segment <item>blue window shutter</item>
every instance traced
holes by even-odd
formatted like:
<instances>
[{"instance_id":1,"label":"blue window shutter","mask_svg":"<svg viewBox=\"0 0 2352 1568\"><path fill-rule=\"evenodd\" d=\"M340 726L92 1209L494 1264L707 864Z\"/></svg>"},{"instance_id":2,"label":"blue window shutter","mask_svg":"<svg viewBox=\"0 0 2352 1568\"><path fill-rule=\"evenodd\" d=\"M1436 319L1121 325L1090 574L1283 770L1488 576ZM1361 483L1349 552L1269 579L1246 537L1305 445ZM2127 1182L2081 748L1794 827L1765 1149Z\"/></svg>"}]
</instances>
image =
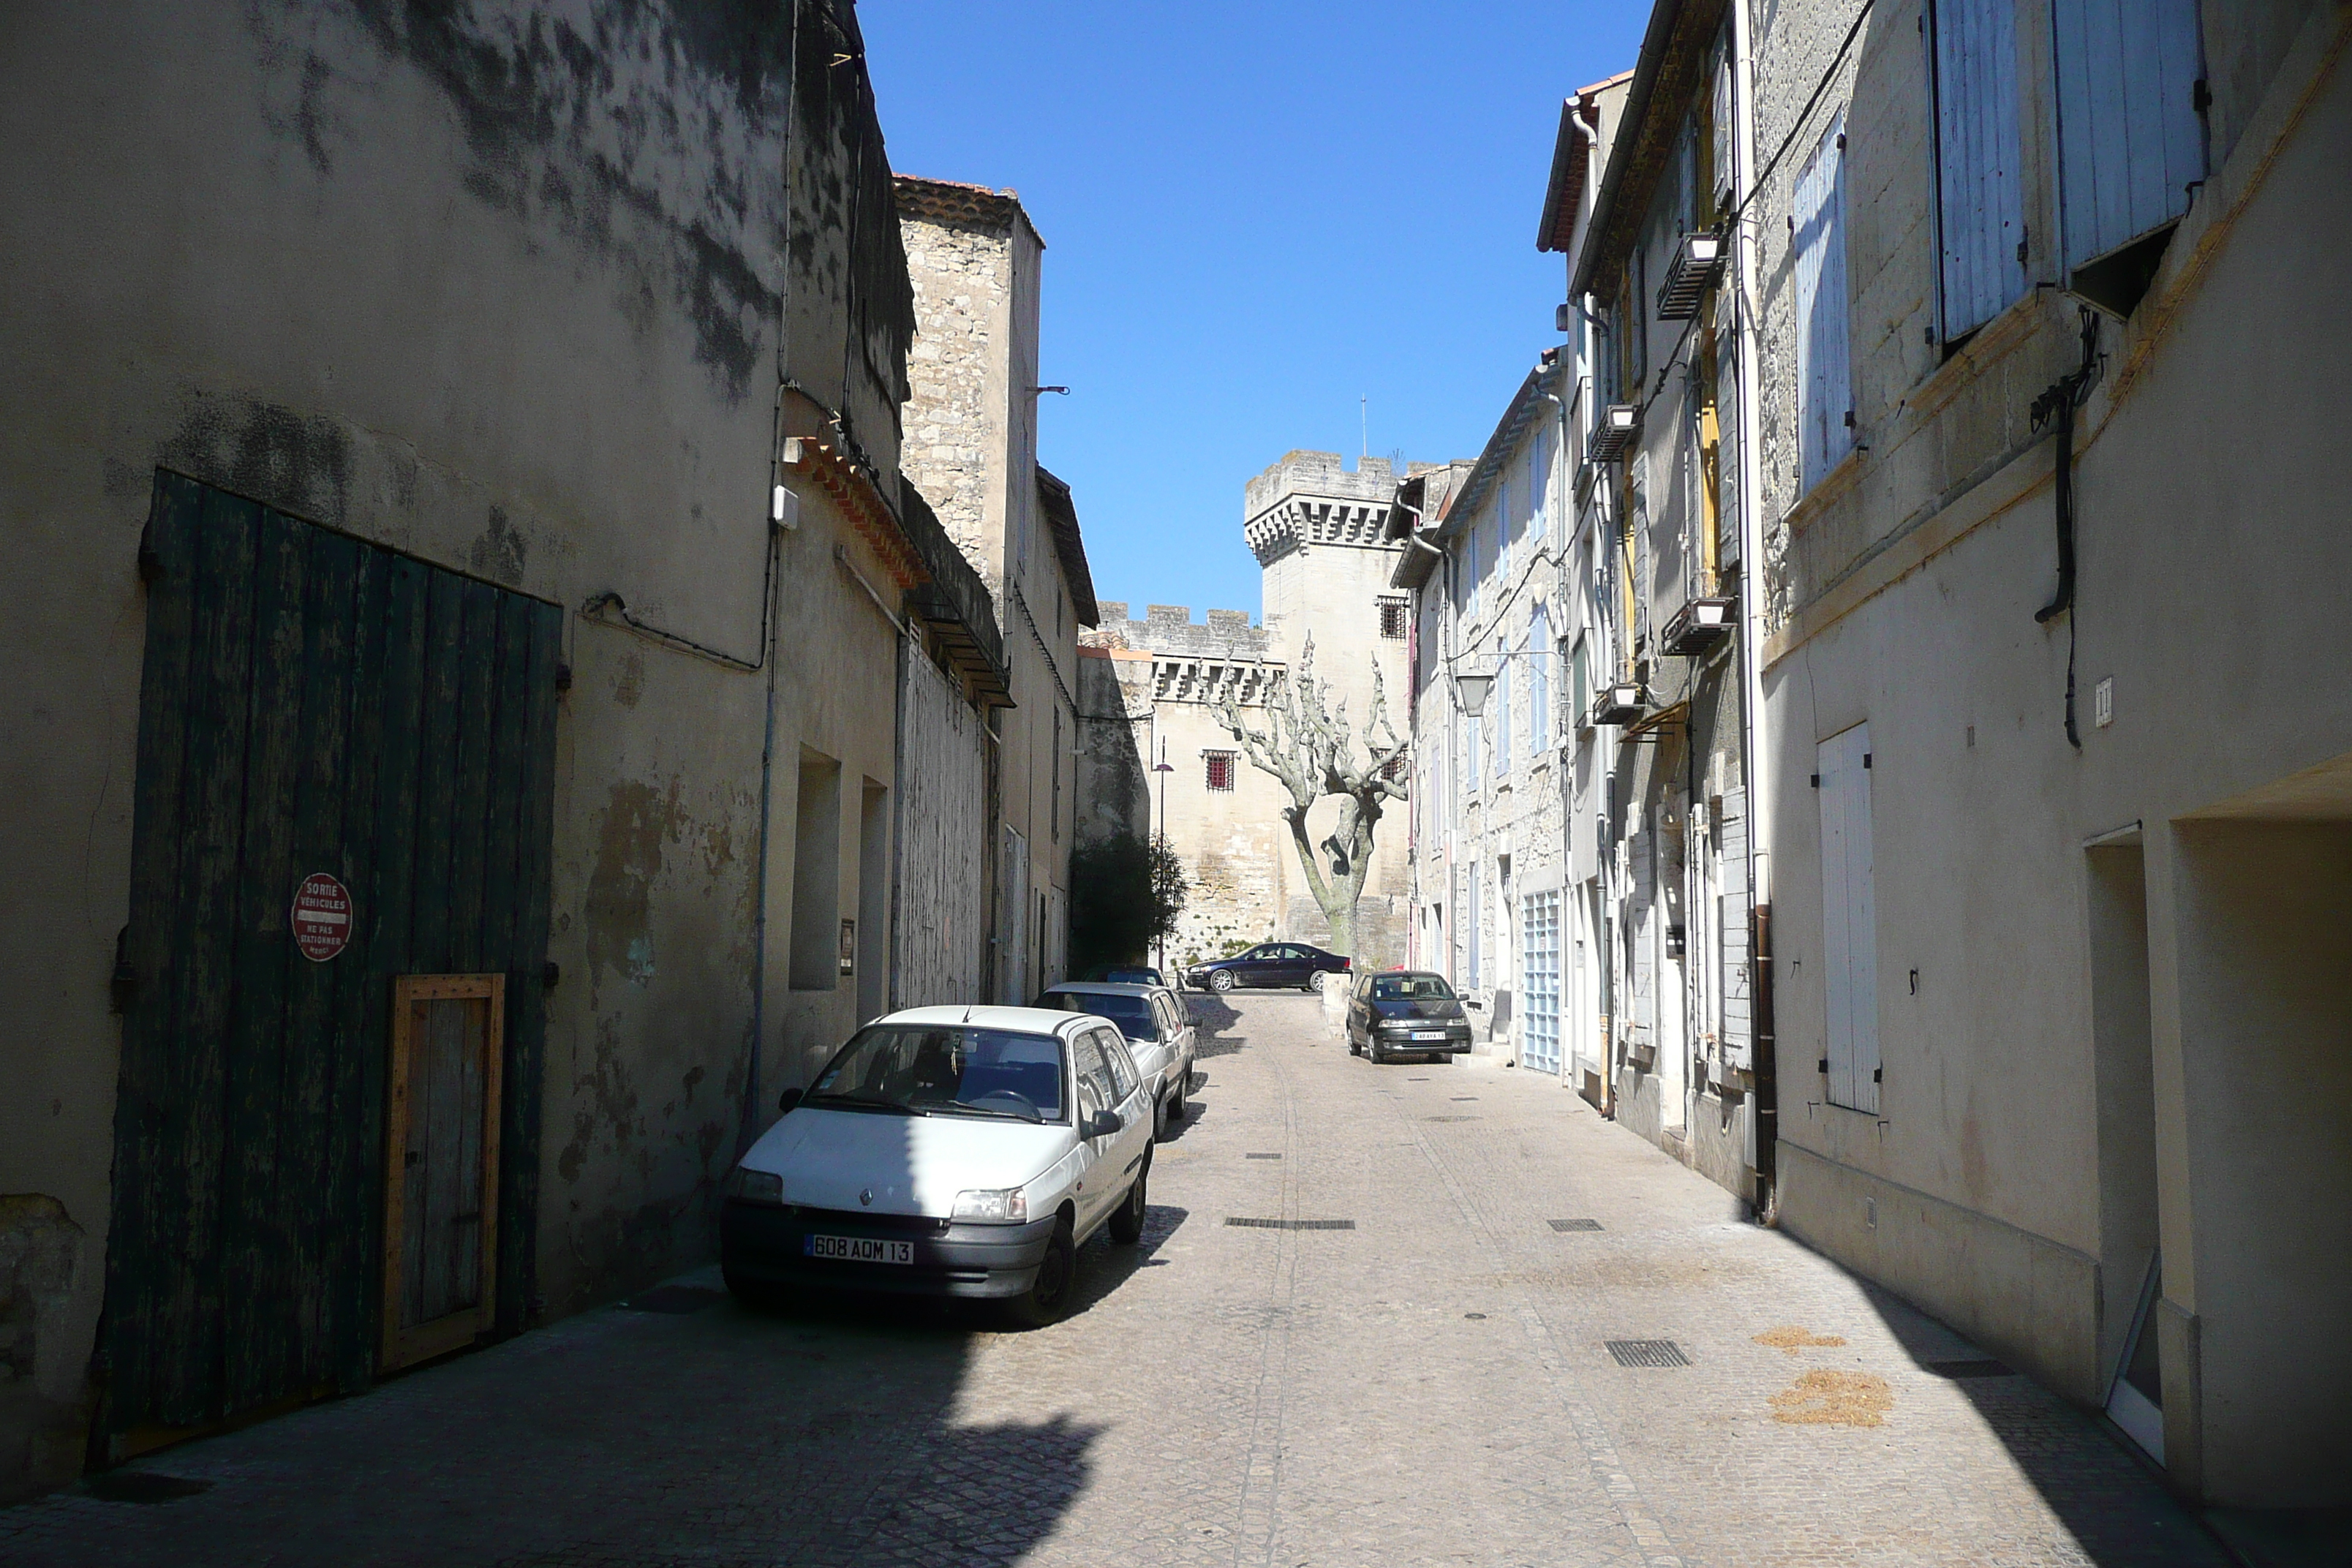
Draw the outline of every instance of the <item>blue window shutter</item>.
<instances>
[{"instance_id":1,"label":"blue window shutter","mask_svg":"<svg viewBox=\"0 0 2352 1568\"><path fill-rule=\"evenodd\" d=\"M1511 719L1510 661L1501 658L1495 690L1496 737L1496 773L1498 783L1507 780L1510 771L1512 750ZM1498 649L1507 646L1498 640Z\"/></svg>"},{"instance_id":2,"label":"blue window shutter","mask_svg":"<svg viewBox=\"0 0 2352 1568\"><path fill-rule=\"evenodd\" d=\"M1853 437L1847 419L1853 408L1848 348L1848 300L1845 266L1843 126L1841 115L1827 130L1796 181L1795 198L1797 359L1802 489L1810 490L1846 455Z\"/></svg>"},{"instance_id":3,"label":"blue window shutter","mask_svg":"<svg viewBox=\"0 0 2352 1568\"><path fill-rule=\"evenodd\" d=\"M2022 295L2029 283L2020 245L2025 234L2022 208L2014 0L1937 0L1933 10L1943 337L1953 338L1980 326Z\"/></svg>"},{"instance_id":4,"label":"blue window shutter","mask_svg":"<svg viewBox=\"0 0 2352 1568\"><path fill-rule=\"evenodd\" d=\"M2203 73L2197 0L2053 0L2065 261L2071 270L2176 219L2189 205L2188 186L2206 177L2203 130L2194 101L2195 83Z\"/></svg>"},{"instance_id":5,"label":"blue window shutter","mask_svg":"<svg viewBox=\"0 0 2352 1568\"><path fill-rule=\"evenodd\" d=\"M1548 664L1551 645L1547 606L1539 601L1532 610L1529 636L1529 723L1531 756L1549 750L1553 739Z\"/></svg>"}]
</instances>

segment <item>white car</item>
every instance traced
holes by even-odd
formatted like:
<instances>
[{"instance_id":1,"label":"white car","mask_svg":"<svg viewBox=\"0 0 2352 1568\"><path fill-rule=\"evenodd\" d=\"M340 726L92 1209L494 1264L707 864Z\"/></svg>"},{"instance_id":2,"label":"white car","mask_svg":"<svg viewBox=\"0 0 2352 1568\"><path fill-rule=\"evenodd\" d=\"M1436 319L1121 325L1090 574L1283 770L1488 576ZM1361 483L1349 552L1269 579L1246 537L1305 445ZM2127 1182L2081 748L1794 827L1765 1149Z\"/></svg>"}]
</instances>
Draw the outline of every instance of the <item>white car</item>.
<instances>
[{"instance_id":1,"label":"white car","mask_svg":"<svg viewBox=\"0 0 2352 1568\"><path fill-rule=\"evenodd\" d=\"M1065 982L1047 990L1037 998L1037 1006L1103 1016L1118 1025L1139 1069L1155 1084L1155 1136L1164 1138L1171 1126L1181 1125L1196 1056L1195 1031L1184 1005L1172 991L1160 985L1108 982Z\"/></svg>"},{"instance_id":2,"label":"white car","mask_svg":"<svg viewBox=\"0 0 2352 1568\"><path fill-rule=\"evenodd\" d=\"M785 1090L781 1115L730 1173L722 1218L721 1265L729 1289L746 1300L767 1301L798 1288L825 1288L1000 1300L1030 1326L1052 1321L1066 1306L1077 1247L1106 1224L1119 1243L1135 1243L1142 1233L1154 1117L1150 1087L1114 1024L1099 1016L1039 1009L977 1005L917 1008L890 1015L859 1029L805 1091Z\"/></svg>"}]
</instances>

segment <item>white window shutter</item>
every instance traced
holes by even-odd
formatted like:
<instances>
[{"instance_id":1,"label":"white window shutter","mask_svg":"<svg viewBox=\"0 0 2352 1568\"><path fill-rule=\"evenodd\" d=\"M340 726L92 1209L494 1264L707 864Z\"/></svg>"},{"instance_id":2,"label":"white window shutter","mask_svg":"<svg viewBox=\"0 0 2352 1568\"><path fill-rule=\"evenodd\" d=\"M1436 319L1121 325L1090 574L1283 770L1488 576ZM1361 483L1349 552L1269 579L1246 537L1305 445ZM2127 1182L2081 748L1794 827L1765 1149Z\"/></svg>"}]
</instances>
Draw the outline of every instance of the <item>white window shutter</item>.
<instances>
[{"instance_id":1,"label":"white window shutter","mask_svg":"<svg viewBox=\"0 0 2352 1568\"><path fill-rule=\"evenodd\" d=\"M2021 243L2024 239L2014 0L1936 0L1933 11L1943 337L1951 339L1982 325L2023 294L2029 284Z\"/></svg>"},{"instance_id":2,"label":"white window shutter","mask_svg":"<svg viewBox=\"0 0 2352 1568\"><path fill-rule=\"evenodd\" d=\"M2188 186L2206 177L2203 128L2194 102L2195 84L2203 74L2197 0L2053 0L2065 261L2070 269L2097 258L2179 216L2189 205Z\"/></svg>"},{"instance_id":3,"label":"white window shutter","mask_svg":"<svg viewBox=\"0 0 2352 1568\"><path fill-rule=\"evenodd\" d=\"M1753 973L1750 959L1750 904L1748 886L1747 805L1744 788L1725 793L1716 822L1719 868L1717 930L1720 950L1721 1040L1726 1062L1736 1068L1749 1069L1753 1064Z\"/></svg>"},{"instance_id":4,"label":"white window shutter","mask_svg":"<svg viewBox=\"0 0 2352 1568\"><path fill-rule=\"evenodd\" d=\"M1823 960L1830 1101L1838 1105L1875 1113L1879 1107L1879 1057L1868 726L1859 724L1820 744L1817 751L1822 840L1822 890L1824 930Z\"/></svg>"},{"instance_id":5,"label":"white window shutter","mask_svg":"<svg viewBox=\"0 0 2352 1568\"><path fill-rule=\"evenodd\" d=\"M1799 176L1795 188L1796 336L1802 489L1809 491L1847 454L1853 440L1844 222L1844 172L1843 115L1831 124Z\"/></svg>"}]
</instances>

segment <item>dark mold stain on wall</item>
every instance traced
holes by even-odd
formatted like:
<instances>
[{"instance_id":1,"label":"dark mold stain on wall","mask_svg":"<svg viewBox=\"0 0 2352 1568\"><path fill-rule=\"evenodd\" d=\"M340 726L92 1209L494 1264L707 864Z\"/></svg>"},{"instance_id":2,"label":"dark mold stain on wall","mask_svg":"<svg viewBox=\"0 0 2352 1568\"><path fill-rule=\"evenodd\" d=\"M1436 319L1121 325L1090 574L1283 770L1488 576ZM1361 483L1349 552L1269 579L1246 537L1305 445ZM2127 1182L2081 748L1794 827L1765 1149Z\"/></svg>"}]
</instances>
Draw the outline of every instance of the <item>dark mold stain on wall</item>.
<instances>
[{"instance_id":1,"label":"dark mold stain on wall","mask_svg":"<svg viewBox=\"0 0 2352 1568\"><path fill-rule=\"evenodd\" d=\"M353 467L351 432L340 422L251 398L217 395L194 391L178 429L165 440L156 457L163 465L302 517L336 526L344 524Z\"/></svg>"},{"instance_id":2,"label":"dark mold stain on wall","mask_svg":"<svg viewBox=\"0 0 2352 1568\"><path fill-rule=\"evenodd\" d=\"M747 396L782 302L773 261L783 214L780 142L784 130L793 5L746 1L597 0L577 23L542 0L493 8L435 0L321 0L326 8L349 15L384 54L422 72L450 107L468 150L466 186L478 199L525 220L552 220L567 237L616 261L624 272L652 272L696 333L697 355L731 404ZM284 68L305 73L295 127L315 168L331 173L314 54Z\"/></svg>"}]
</instances>

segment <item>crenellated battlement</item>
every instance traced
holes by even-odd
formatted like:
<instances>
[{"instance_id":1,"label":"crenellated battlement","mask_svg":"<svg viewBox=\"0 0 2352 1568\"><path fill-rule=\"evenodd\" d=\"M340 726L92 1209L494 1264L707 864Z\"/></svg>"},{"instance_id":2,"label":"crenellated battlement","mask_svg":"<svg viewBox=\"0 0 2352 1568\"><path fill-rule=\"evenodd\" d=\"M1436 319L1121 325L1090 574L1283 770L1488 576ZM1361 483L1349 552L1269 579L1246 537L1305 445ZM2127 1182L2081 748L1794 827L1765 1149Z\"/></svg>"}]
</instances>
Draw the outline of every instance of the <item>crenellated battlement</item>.
<instances>
[{"instance_id":1,"label":"crenellated battlement","mask_svg":"<svg viewBox=\"0 0 2352 1568\"><path fill-rule=\"evenodd\" d=\"M1324 498L1389 501L1398 479L1388 458L1365 456L1351 469L1339 453L1295 448L1245 483L1244 523L1274 506L1286 495L1303 493Z\"/></svg>"}]
</instances>

